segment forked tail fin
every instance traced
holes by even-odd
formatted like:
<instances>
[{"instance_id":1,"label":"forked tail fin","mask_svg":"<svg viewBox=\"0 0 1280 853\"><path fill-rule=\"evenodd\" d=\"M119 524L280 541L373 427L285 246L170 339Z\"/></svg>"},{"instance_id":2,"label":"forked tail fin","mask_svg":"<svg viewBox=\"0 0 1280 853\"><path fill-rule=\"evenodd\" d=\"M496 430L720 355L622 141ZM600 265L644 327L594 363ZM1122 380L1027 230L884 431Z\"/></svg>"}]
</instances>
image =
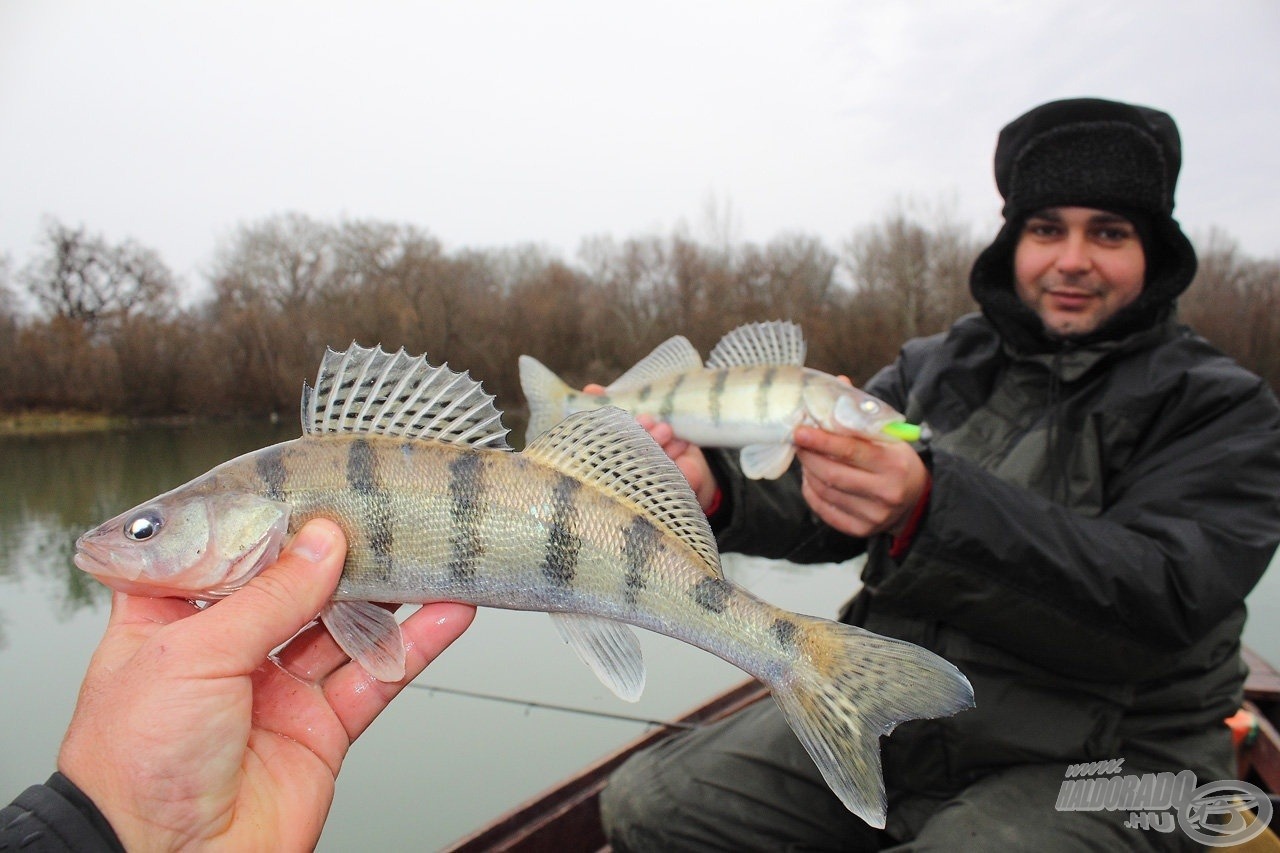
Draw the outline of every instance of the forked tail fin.
<instances>
[{"instance_id":1,"label":"forked tail fin","mask_svg":"<svg viewBox=\"0 0 1280 853\"><path fill-rule=\"evenodd\" d=\"M883 637L852 626L818 620L806 625L799 659L787 677L773 687L773 694L787 721L817 765L828 784L848 809L876 828L884 828L887 801L881 767L879 736L889 734L897 724L911 719L944 717L973 706L973 691L966 677L952 664L925 649L903 641Z\"/></svg>"},{"instance_id":2,"label":"forked tail fin","mask_svg":"<svg viewBox=\"0 0 1280 853\"><path fill-rule=\"evenodd\" d=\"M567 414L566 401L575 391L542 363L528 355L521 355L518 361L521 386L529 406L530 414L526 435L526 442L530 442L559 422Z\"/></svg>"}]
</instances>

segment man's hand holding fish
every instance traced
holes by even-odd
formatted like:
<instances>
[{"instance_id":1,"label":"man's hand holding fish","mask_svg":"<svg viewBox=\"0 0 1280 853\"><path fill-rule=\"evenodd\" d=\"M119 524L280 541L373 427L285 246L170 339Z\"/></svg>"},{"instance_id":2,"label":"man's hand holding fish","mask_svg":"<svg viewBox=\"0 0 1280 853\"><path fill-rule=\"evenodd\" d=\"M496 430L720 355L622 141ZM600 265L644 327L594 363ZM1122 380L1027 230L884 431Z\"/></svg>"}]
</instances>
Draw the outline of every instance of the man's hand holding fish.
<instances>
[{"instance_id":1,"label":"man's hand holding fish","mask_svg":"<svg viewBox=\"0 0 1280 853\"><path fill-rule=\"evenodd\" d=\"M311 849L316 845L333 797L335 777L350 746L404 686L468 627L475 611L471 606L448 603L426 605L401 624L408 648L404 680L392 683L378 682L350 661L320 624L304 629L334 593L347 549L341 530L331 522L320 520L304 525L277 562L229 597L203 610L184 600L115 594L106 633L93 658L58 760L59 771L83 790L100 809L126 849Z\"/></svg>"},{"instance_id":2,"label":"man's hand holding fish","mask_svg":"<svg viewBox=\"0 0 1280 853\"><path fill-rule=\"evenodd\" d=\"M919 512L927 500L930 479L928 471L919 453L905 442L879 440L858 434L838 435L817 428L801 426L794 431L793 439L803 472L802 494L812 510L828 525L850 536L863 537L883 532L900 533Z\"/></svg>"}]
</instances>

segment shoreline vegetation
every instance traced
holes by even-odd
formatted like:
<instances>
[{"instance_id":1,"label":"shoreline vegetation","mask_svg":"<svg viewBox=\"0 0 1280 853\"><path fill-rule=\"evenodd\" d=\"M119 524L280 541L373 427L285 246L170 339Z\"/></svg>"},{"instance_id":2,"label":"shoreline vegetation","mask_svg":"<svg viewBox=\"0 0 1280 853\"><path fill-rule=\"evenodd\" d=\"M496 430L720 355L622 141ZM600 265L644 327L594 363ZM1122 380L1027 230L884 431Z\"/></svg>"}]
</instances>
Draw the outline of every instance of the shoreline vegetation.
<instances>
[{"instance_id":1,"label":"shoreline vegetation","mask_svg":"<svg viewBox=\"0 0 1280 853\"><path fill-rule=\"evenodd\" d=\"M703 240L682 229L620 240L608 236L586 237L572 260L536 245L450 249L417 225L373 220L324 221L287 213L244 226L220 242L202 282L179 282L155 251L130 240L119 243L51 220L44 239L24 265L0 253L0 434L66 432L188 420L295 418L301 385L312 377L326 346L342 351L352 342L406 352L469 374L495 396L507 427L517 430L525 404L516 365L520 354L532 355L577 388L589 382L609 383L672 335L684 335L704 357L725 332L747 322L791 319L805 330L808 367L850 377L857 386L895 359L904 340L944 331L957 317L977 310L968 288L969 269L985 242L943 210L898 209L871 225L856 227L838 248L803 233L783 234L764 244L734 240L725 221ZM1211 232L1195 240L1200 270L1178 307L1180 320L1280 391L1280 258L1249 258L1226 234Z\"/></svg>"},{"instance_id":2,"label":"shoreline vegetation","mask_svg":"<svg viewBox=\"0 0 1280 853\"><path fill-rule=\"evenodd\" d=\"M234 420L257 423L275 422L277 418L206 418L190 416L134 417L98 412L67 410L54 411L36 410L0 412L0 439L12 437L34 437L108 431L149 427L172 427L189 426L207 422Z\"/></svg>"},{"instance_id":3,"label":"shoreline vegetation","mask_svg":"<svg viewBox=\"0 0 1280 853\"><path fill-rule=\"evenodd\" d=\"M71 411L17 411L0 413L0 437L22 437L103 431L124 428L134 425L133 419L121 416L102 413Z\"/></svg>"}]
</instances>

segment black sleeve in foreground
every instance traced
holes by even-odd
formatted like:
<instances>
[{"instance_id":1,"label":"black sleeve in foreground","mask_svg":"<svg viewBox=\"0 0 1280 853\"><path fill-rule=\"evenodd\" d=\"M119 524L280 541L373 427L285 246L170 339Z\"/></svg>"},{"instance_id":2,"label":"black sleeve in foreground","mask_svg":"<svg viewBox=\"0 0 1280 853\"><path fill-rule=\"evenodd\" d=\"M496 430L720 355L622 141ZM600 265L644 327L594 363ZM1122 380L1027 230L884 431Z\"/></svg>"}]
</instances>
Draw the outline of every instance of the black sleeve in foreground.
<instances>
[{"instance_id":1,"label":"black sleeve in foreground","mask_svg":"<svg viewBox=\"0 0 1280 853\"><path fill-rule=\"evenodd\" d=\"M59 772L55 772L44 785L35 785L26 789L9 805L0 810L0 853L19 850L23 853L62 853L69 850L78 853L124 853L124 849L109 823L89 798L73 783Z\"/></svg>"}]
</instances>

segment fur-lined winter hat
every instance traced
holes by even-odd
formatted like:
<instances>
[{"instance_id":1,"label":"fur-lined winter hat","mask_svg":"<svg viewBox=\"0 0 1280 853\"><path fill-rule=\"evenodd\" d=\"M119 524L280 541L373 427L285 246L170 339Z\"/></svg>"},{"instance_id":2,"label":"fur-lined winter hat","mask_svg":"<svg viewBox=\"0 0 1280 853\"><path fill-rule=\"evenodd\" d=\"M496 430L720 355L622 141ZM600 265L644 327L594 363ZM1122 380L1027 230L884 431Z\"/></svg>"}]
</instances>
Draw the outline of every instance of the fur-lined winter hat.
<instances>
[{"instance_id":1,"label":"fur-lined winter hat","mask_svg":"<svg viewBox=\"0 0 1280 853\"><path fill-rule=\"evenodd\" d=\"M1082 341L1116 338L1148 326L1172 311L1177 297L1189 286L1197 267L1194 250L1173 216L1175 188L1181 164L1181 144L1177 126L1168 114L1152 108L1099 99L1086 98L1055 101L1038 106L1007 125L999 134L994 161L997 186L1004 200L1005 225L992 244L977 258L971 274L971 291L991 321L1017 344L1042 349L1046 339L1039 318L1017 298L1013 285L1012 256L1027 216L1052 206L1090 207L1117 213L1133 222L1143 244L1148 269L1143 291L1139 298Z\"/></svg>"}]
</instances>

